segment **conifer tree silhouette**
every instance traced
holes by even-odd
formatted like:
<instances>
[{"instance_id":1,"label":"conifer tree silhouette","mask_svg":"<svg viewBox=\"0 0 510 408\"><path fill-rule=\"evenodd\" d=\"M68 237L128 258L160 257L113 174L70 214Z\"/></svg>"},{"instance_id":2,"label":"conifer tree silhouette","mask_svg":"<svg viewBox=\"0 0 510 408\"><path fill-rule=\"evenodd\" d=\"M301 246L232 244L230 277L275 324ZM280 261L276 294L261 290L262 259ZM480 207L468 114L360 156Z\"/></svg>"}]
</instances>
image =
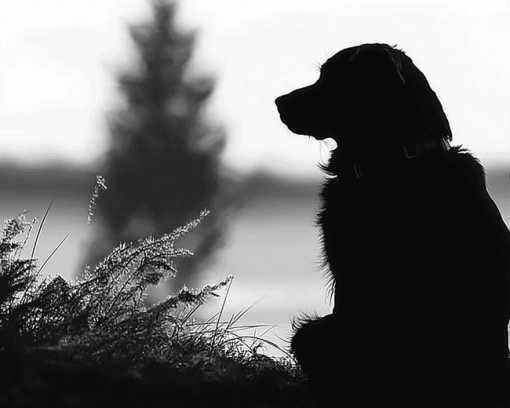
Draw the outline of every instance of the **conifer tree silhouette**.
<instances>
[{"instance_id":1,"label":"conifer tree silhouette","mask_svg":"<svg viewBox=\"0 0 510 408\"><path fill-rule=\"evenodd\" d=\"M178 244L196 253L193 257L175 261L179 273L174 281L176 286L196 284L196 272L205 266L215 249L222 243L230 205L227 192L230 184L219 158L226 142L223 128L206 123L203 109L213 90L214 82L211 77L190 77L188 67L193 50L196 32L180 32L175 24L176 2L168 0L153 0L151 4L153 13L152 21L130 26L130 34L139 57L136 68L119 74L118 81L124 104L109 117L109 148L102 165L102 173L106 181L107 189L101 193L97 203L95 221L103 230L93 244L96 261L120 242L134 242L146 236L158 237L198 217L202 209L207 208L211 212L196 230L192 231Z\"/></svg>"}]
</instances>

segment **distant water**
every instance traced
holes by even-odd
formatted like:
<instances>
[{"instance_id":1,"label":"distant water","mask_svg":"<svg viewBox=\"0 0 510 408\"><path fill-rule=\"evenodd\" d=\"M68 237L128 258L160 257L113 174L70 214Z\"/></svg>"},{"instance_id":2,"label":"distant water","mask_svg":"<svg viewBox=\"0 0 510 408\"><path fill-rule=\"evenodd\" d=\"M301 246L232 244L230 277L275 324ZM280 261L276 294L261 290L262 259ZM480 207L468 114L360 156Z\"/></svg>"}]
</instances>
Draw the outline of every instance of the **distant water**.
<instances>
[{"instance_id":1,"label":"distant water","mask_svg":"<svg viewBox=\"0 0 510 408\"><path fill-rule=\"evenodd\" d=\"M283 207L274 202L247 208L235 218L229 229L227 245L218 253L209 271L201 277L201 284L215 283L230 275L235 277L226 301L222 320L226 320L243 309L253 306L236 325L276 325L264 338L284 344L278 337L288 338L291 318L300 311L326 313L325 298L318 271L319 257L317 241L313 223L315 211L315 196L307 203L296 202L292 207ZM66 278L73 278L83 261L83 252L92 233L87 223L88 200L65 197L56 197L42 231L36 250L36 255L41 265L68 233L68 238L45 266L43 272L52 275L59 274ZM22 203L14 197L3 197L0 201L0 215L2 219L15 216L24 209L30 209L26 219L36 217L40 221L53 197L40 197L29 203ZM211 299L197 316L208 319L220 310L222 299ZM242 334L260 336L269 327L263 327L255 330L248 330ZM31 252L36 230L26 245ZM267 350L272 354L280 354L273 350Z\"/></svg>"}]
</instances>

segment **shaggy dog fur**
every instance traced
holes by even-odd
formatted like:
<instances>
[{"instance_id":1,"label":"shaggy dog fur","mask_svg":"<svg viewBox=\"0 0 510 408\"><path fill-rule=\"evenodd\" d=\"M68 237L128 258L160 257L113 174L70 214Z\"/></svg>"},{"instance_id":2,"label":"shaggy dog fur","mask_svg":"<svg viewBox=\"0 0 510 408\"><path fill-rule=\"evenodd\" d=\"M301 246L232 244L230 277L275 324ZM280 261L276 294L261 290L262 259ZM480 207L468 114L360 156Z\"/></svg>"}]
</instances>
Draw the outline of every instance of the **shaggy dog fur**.
<instances>
[{"instance_id":1,"label":"shaggy dog fur","mask_svg":"<svg viewBox=\"0 0 510 408\"><path fill-rule=\"evenodd\" d=\"M325 260L334 288L334 308L331 315L302 323L292 339L292 350L317 391L330 401L350 402L349 407L391 401L394 406L429 406L439 402L483 407L493 398L503 398L500 387L506 371L508 347L507 330L510 306L510 235L497 207L487 192L483 167L470 153L459 147L450 147L451 130L442 106L424 76L405 53L385 44L365 44L340 51L323 64L317 83L277 98L276 102L282 122L294 133L312 136L318 139L333 138L337 145L325 170L328 176L322 191L322 208L318 217Z\"/></svg>"}]
</instances>

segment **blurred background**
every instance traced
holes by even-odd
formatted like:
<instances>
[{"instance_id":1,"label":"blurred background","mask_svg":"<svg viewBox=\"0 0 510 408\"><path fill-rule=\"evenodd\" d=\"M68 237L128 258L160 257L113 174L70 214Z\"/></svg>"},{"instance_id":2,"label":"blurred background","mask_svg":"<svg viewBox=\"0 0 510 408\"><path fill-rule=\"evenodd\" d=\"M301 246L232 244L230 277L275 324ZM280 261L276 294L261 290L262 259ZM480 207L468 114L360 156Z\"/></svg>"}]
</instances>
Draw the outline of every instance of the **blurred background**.
<instances>
[{"instance_id":1,"label":"blurred background","mask_svg":"<svg viewBox=\"0 0 510 408\"><path fill-rule=\"evenodd\" d=\"M342 48L366 42L386 42L404 50L423 71L442 102L452 126L454 142L470 149L486 166L490 193L498 204L506 220L510 222L510 76L510 3L506 0L390 1L286 0L182 0L178 1L120 0L0 0L0 218L8 218L28 209L28 218L41 218L53 200L35 255L44 262L67 234L68 238L48 262L43 272L72 279L80 274L86 264L93 265L120 241L134 241L148 235L160 235L197 217L205 206L212 213L179 244L194 251L196 256L179 262L179 277L151 295L154 300L185 285L197 287L216 282L229 275L236 276L225 305L224 317L251 307L239 324L259 325L256 335L275 325L265 337L282 345L290 335L290 320L300 312L326 314L330 309L320 265L321 259L314 222L318 204L317 195L322 176L317 164L326 162L333 144L290 134L280 122L274 104L275 97L317 80L319 65ZM108 189L100 192L90 227L86 222L96 174L104 175ZM221 308L221 300L213 299L201 312L200 317L209 318Z\"/></svg>"}]
</instances>

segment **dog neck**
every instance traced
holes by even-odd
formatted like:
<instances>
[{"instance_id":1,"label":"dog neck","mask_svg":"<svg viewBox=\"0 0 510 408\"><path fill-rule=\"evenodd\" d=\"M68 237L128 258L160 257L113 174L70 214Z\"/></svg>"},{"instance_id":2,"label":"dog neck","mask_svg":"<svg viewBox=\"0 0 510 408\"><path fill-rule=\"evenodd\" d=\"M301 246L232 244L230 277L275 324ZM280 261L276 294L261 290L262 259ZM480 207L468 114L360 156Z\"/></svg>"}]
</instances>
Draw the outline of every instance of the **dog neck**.
<instances>
[{"instance_id":1,"label":"dog neck","mask_svg":"<svg viewBox=\"0 0 510 408\"><path fill-rule=\"evenodd\" d=\"M355 154L348 151L344 152L340 147L338 152L335 151L326 169L327 172L336 177L337 181L344 180L363 180L367 175L376 173L380 168L396 166L403 162L409 161L426 154L437 152L446 151L450 150L450 144L447 137L439 138L422 137L413 141L387 149L382 154L363 154L363 152Z\"/></svg>"}]
</instances>

